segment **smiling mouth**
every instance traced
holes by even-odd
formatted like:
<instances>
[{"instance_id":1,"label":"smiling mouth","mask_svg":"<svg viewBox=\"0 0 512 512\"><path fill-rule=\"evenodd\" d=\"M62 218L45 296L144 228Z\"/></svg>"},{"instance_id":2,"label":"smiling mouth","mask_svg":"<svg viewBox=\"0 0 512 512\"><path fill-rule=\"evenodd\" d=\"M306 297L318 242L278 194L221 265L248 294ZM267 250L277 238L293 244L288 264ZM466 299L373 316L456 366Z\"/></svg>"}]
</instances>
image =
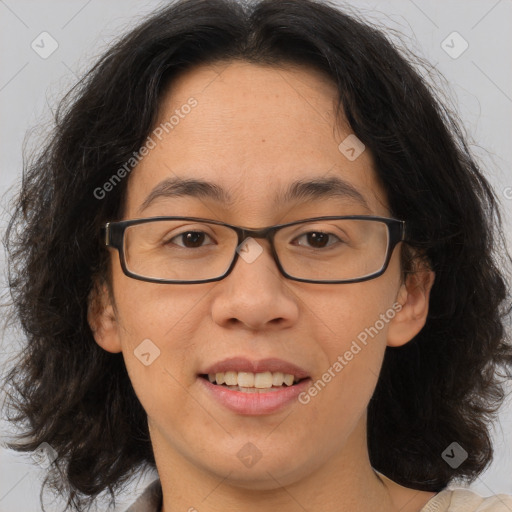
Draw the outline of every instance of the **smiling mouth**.
<instances>
[{"instance_id":1,"label":"smiling mouth","mask_svg":"<svg viewBox=\"0 0 512 512\"><path fill-rule=\"evenodd\" d=\"M233 391L239 391L247 393L264 393L278 391L293 386L306 379L302 379L297 377L292 374L287 374L280 372L264 372L260 373L244 372L229 371L209 374L202 374L199 376L214 385L220 386Z\"/></svg>"}]
</instances>

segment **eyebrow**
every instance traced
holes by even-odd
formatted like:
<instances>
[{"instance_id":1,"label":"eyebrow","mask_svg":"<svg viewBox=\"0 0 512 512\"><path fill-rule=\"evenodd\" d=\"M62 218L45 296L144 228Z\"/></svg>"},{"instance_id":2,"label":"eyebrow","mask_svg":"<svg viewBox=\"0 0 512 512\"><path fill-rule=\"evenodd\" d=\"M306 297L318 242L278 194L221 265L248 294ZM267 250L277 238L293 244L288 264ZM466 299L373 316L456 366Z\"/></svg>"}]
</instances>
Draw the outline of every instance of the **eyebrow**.
<instances>
[{"instance_id":1,"label":"eyebrow","mask_svg":"<svg viewBox=\"0 0 512 512\"><path fill-rule=\"evenodd\" d=\"M338 177L320 177L316 178L298 180L291 183L284 192L277 193L273 201L275 206L297 200L320 200L334 197L353 200L361 204L366 210L371 211L363 195L350 183ZM155 186L146 198L139 209L139 214L159 198L185 197L208 198L226 205L234 204L234 198L223 188L212 182L200 179L172 177L164 180Z\"/></svg>"}]
</instances>

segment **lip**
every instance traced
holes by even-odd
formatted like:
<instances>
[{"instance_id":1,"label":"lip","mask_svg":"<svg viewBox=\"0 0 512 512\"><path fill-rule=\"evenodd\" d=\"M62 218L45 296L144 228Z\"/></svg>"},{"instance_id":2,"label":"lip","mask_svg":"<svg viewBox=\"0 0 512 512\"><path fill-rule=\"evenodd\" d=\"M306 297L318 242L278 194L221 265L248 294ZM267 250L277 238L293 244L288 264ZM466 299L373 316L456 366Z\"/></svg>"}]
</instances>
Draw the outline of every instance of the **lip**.
<instances>
[{"instance_id":1,"label":"lip","mask_svg":"<svg viewBox=\"0 0 512 512\"><path fill-rule=\"evenodd\" d=\"M223 360L214 364L200 372L200 374L210 374L230 371L258 373L271 372L281 372L285 374L291 374L300 379L305 379L309 377L308 371L292 363L276 358L269 358L256 361L241 357L231 357Z\"/></svg>"},{"instance_id":2,"label":"lip","mask_svg":"<svg viewBox=\"0 0 512 512\"><path fill-rule=\"evenodd\" d=\"M205 391L219 403L228 409L238 414L245 415L262 415L271 414L280 410L296 400L297 396L311 385L311 379L307 378L289 387L284 387L276 391L272 391L260 393L246 393L239 391L231 390L226 387L220 385L216 385L203 378L198 375L198 380Z\"/></svg>"}]
</instances>

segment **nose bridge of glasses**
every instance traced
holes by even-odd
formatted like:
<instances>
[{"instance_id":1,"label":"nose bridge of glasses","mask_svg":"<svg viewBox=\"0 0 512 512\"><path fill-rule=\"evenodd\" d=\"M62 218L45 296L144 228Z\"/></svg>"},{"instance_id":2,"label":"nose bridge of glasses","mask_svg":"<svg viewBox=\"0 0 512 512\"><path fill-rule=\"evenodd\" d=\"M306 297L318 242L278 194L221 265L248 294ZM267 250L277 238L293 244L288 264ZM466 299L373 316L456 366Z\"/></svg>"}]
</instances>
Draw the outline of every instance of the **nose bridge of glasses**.
<instances>
[{"instance_id":1,"label":"nose bridge of glasses","mask_svg":"<svg viewBox=\"0 0 512 512\"><path fill-rule=\"evenodd\" d=\"M267 227L258 229L244 228L239 228L238 232L237 232L239 240L239 245L249 238L255 239L260 246L265 244L265 239L270 250L272 249L273 241L273 235L275 231L276 227L274 226Z\"/></svg>"},{"instance_id":2,"label":"nose bridge of glasses","mask_svg":"<svg viewBox=\"0 0 512 512\"><path fill-rule=\"evenodd\" d=\"M241 258L247 263L253 263L256 259L260 259L262 255L266 252L266 258L272 258L279 268L279 264L276 260L277 256L276 250L273 246L273 234L276 228L272 226L263 228L255 229L239 227L235 229L238 236L238 241L234 256L235 260ZM266 245L267 251L264 251Z\"/></svg>"},{"instance_id":3,"label":"nose bridge of glasses","mask_svg":"<svg viewBox=\"0 0 512 512\"><path fill-rule=\"evenodd\" d=\"M268 227L256 229L246 228L239 228L239 235L242 241L247 238L262 239L267 239L271 238L272 233L276 228L272 226L273 227Z\"/></svg>"}]
</instances>

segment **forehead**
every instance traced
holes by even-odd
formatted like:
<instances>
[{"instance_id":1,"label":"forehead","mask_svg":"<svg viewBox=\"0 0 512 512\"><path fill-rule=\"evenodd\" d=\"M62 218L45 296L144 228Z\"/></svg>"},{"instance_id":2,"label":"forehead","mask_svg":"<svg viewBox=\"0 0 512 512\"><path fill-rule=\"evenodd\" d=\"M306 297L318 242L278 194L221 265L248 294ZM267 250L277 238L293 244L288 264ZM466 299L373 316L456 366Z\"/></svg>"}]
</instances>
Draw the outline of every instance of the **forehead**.
<instances>
[{"instance_id":1,"label":"forehead","mask_svg":"<svg viewBox=\"0 0 512 512\"><path fill-rule=\"evenodd\" d=\"M334 113L337 97L336 87L327 77L312 69L300 67L269 67L235 61L196 67L179 76L172 84L163 99L152 135L153 147L132 172L128 186L127 213L133 216L147 200L153 189L164 180L195 179L212 182L225 190L224 199L230 198L229 202L216 201L218 207L242 214L246 210L253 215L279 207L291 183L315 179L327 181L340 178L361 193L373 213L386 214L387 210L383 192L376 179L370 152L365 150L354 160L349 160L339 148L340 143L352 133L349 125L336 122Z\"/></svg>"}]
</instances>

